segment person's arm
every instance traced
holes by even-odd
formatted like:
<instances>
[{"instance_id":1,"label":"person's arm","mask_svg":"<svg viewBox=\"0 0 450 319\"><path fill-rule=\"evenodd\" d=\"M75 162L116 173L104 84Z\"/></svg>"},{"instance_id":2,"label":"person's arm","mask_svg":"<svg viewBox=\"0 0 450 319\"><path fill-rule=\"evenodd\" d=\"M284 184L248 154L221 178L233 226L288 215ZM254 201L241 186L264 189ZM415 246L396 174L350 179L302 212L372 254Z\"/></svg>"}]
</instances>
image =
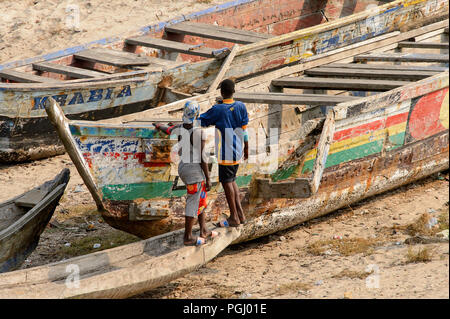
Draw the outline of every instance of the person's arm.
<instances>
[{"instance_id":1,"label":"person's arm","mask_svg":"<svg viewBox=\"0 0 450 319\"><path fill-rule=\"evenodd\" d=\"M242 127L244 135L244 160L247 160L249 155L248 154L249 150L248 141L248 137L247 126L249 121L248 116L247 110L244 103L243 107L242 118Z\"/></svg>"},{"instance_id":2,"label":"person's arm","mask_svg":"<svg viewBox=\"0 0 450 319\"><path fill-rule=\"evenodd\" d=\"M205 161L203 157L204 147L205 149L205 143L203 131L201 131L201 167L205 176L206 182L206 189L208 192L211 188L211 185L208 167L208 165Z\"/></svg>"}]
</instances>

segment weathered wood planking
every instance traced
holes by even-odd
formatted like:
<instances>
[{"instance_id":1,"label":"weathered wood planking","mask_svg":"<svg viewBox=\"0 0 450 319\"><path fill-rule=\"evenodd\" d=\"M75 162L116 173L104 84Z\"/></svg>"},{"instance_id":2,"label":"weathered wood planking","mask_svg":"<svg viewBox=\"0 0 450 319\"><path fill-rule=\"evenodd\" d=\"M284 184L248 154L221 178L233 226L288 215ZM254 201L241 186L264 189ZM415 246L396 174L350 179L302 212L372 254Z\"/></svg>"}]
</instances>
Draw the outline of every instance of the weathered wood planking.
<instances>
[{"instance_id":1,"label":"weathered wood planking","mask_svg":"<svg viewBox=\"0 0 450 319\"><path fill-rule=\"evenodd\" d=\"M75 59L83 60L93 62L105 64L114 66L118 67L137 66L143 66L148 65L151 63L150 59L146 57L142 57L136 54L127 52L120 51L101 48L96 48L87 50L74 54Z\"/></svg>"},{"instance_id":2,"label":"weathered wood planking","mask_svg":"<svg viewBox=\"0 0 450 319\"><path fill-rule=\"evenodd\" d=\"M311 196L310 180L305 178L298 178L290 180L278 182L274 182L269 178L257 178L255 187L257 189L254 196L257 198L271 199L278 198L307 198Z\"/></svg>"},{"instance_id":3,"label":"weathered wood planking","mask_svg":"<svg viewBox=\"0 0 450 319\"><path fill-rule=\"evenodd\" d=\"M435 75L439 72L433 71L416 71L402 70L398 71L394 70L387 70L361 69L355 70L357 69L341 68L329 68L325 66L322 67L305 70L305 74L310 76L331 77L345 77L356 78L379 79L394 79L410 81L415 81L431 76Z\"/></svg>"},{"instance_id":4,"label":"weathered wood planking","mask_svg":"<svg viewBox=\"0 0 450 319\"><path fill-rule=\"evenodd\" d=\"M314 165L312 172L311 189L311 193L314 194L318 191L323 173L325 169L329 151L331 143L333 142L333 137L335 130L335 124L334 113L332 110L328 110L326 118L319 141L317 147L317 153Z\"/></svg>"},{"instance_id":5,"label":"weathered wood planking","mask_svg":"<svg viewBox=\"0 0 450 319\"><path fill-rule=\"evenodd\" d=\"M208 89L207 92L208 93L216 90L218 86L223 79L225 74L231 65L236 55L239 51L239 45L235 44L237 45L234 45L230 53L225 59L218 74Z\"/></svg>"},{"instance_id":6,"label":"weathered wood planking","mask_svg":"<svg viewBox=\"0 0 450 319\"><path fill-rule=\"evenodd\" d=\"M130 38L126 39L126 43L132 45L136 45L148 47L163 50L170 52L176 52L199 56L207 58L215 58L214 52L215 50L211 48L200 47L180 42L171 41L163 39L154 38L147 36L143 36L139 37Z\"/></svg>"},{"instance_id":7,"label":"weathered wood planking","mask_svg":"<svg viewBox=\"0 0 450 319\"><path fill-rule=\"evenodd\" d=\"M305 77L298 78L294 77L287 77L278 79L272 81L272 85L287 88L312 89L350 90L359 91L387 91L407 84L411 82L401 81L377 80L338 78L327 78Z\"/></svg>"},{"instance_id":8,"label":"weathered wood planking","mask_svg":"<svg viewBox=\"0 0 450 319\"><path fill-rule=\"evenodd\" d=\"M14 70L1 70L0 73L0 78L2 78L18 82L27 83L55 83L60 82L59 80L41 76L35 75L31 73L27 73Z\"/></svg>"},{"instance_id":9,"label":"weathered wood planking","mask_svg":"<svg viewBox=\"0 0 450 319\"><path fill-rule=\"evenodd\" d=\"M337 68L361 69L380 70L413 71L426 71L433 72L437 73L447 71L449 67L446 67L435 65L417 66L419 65L403 65L381 64L375 64L345 63L330 63L324 67L331 68Z\"/></svg>"},{"instance_id":10,"label":"weathered wood planking","mask_svg":"<svg viewBox=\"0 0 450 319\"><path fill-rule=\"evenodd\" d=\"M377 53L372 53L374 54L370 54L360 55L353 58L357 62L366 62L370 61L375 62L373 61L384 62L420 62L437 63L441 63L448 62L448 55L442 54L433 54L411 53L385 53L381 54Z\"/></svg>"},{"instance_id":11,"label":"weathered wood planking","mask_svg":"<svg viewBox=\"0 0 450 319\"><path fill-rule=\"evenodd\" d=\"M321 105L325 106L330 105L335 105L343 102L352 100L359 99L358 97L346 96L337 96L322 94L296 94L274 93L236 93L234 96L235 99L246 103L255 103L278 104L286 104L309 105Z\"/></svg>"},{"instance_id":12,"label":"weathered wood planking","mask_svg":"<svg viewBox=\"0 0 450 319\"><path fill-rule=\"evenodd\" d=\"M39 63L33 63L33 69L35 70L54 73L66 75L73 78L92 78L103 77L107 75L107 74L95 71L64 65L57 64L48 62L41 62Z\"/></svg>"},{"instance_id":13,"label":"weathered wood planking","mask_svg":"<svg viewBox=\"0 0 450 319\"><path fill-rule=\"evenodd\" d=\"M247 44L256 42L273 37L270 35L264 34L232 28L205 24L199 23L183 22L181 23L166 27L164 31L168 32L201 37L224 41L229 42L241 44Z\"/></svg>"},{"instance_id":14,"label":"weathered wood planking","mask_svg":"<svg viewBox=\"0 0 450 319\"><path fill-rule=\"evenodd\" d=\"M404 42L398 42L398 47L401 48L406 48L425 49L448 49L449 47L449 43L424 42L402 41Z\"/></svg>"}]
</instances>

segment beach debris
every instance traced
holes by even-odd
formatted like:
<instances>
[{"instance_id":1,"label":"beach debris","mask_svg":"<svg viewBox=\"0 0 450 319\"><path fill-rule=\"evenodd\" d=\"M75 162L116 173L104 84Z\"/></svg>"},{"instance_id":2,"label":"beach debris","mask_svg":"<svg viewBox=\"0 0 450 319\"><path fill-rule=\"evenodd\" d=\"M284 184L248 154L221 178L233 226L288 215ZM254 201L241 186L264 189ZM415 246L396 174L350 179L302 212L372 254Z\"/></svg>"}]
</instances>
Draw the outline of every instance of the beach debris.
<instances>
[{"instance_id":1,"label":"beach debris","mask_svg":"<svg viewBox=\"0 0 450 319\"><path fill-rule=\"evenodd\" d=\"M449 229L446 229L442 231L437 233L436 234L437 237L443 238L448 240L449 238Z\"/></svg>"},{"instance_id":2,"label":"beach debris","mask_svg":"<svg viewBox=\"0 0 450 319\"><path fill-rule=\"evenodd\" d=\"M84 191L83 186L84 185L80 184L78 185L74 188L73 193L79 193Z\"/></svg>"},{"instance_id":3,"label":"beach debris","mask_svg":"<svg viewBox=\"0 0 450 319\"><path fill-rule=\"evenodd\" d=\"M434 227L434 226L438 224L438 219L434 217L431 217L428 222L427 224L427 228L430 229Z\"/></svg>"},{"instance_id":4,"label":"beach debris","mask_svg":"<svg viewBox=\"0 0 450 319\"><path fill-rule=\"evenodd\" d=\"M283 236L280 236L279 239L279 241L284 241L287 239Z\"/></svg>"},{"instance_id":5,"label":"beach debris","mask_svg":"<svg viewBox=\"0 0 450 319\"><path fill-rule=\"evenodd\" d=\"M67 242L63 245L66 247L70 247L71 245L71 243L69 242Z\"/></svg>"},{"instance_id":6,"label":"beach debris","mask_svg":"<svg viewBox=\"0 0 450 319\"><path fill-rule=\"evenodd\" d=\"M316 284L314 285L319 286L323 284L323 280L319 280L314 283Z\"/></svg>"},{"instance_id":7,"label":"beach debris","mask_svg":"<svg viewBox=\"0 0 450 319\"><path fill-rule=\"evenodd\" d=\"M244 292L239 296L239 299L246 299L251 297L252 295L252 294Z\"/></svg>"},{"instance_id":8,"label":"beach debris","mask_svg":"<svg viewBox=\"0 0 450 319\"><path fill-rule=\"evenodd\" d=\"M333 239L336 239L341 240L343 237L339 235L335 235L334 234Z\"/></svg>"},{"instance_id":9,"label":"beach debris","mask_svg":"<svg viewBox=\"0 0 450 319\"><path fill-rule=\"evenodd\" d=\"M97 229L93 223L88 223L87 228L86 226L86 231L93 231L97 230Z\"/></svg>"},{"instance_id":10,"label":"beach debris","mask_svg":"<svg viewBox=\"0 0 450 319\"><path fill-rule=\"evenodd\" d=\"M101 246L101 244L97 243L96 242L93 246L94 249L100 248Z\"/></svg>"}]
</instances>

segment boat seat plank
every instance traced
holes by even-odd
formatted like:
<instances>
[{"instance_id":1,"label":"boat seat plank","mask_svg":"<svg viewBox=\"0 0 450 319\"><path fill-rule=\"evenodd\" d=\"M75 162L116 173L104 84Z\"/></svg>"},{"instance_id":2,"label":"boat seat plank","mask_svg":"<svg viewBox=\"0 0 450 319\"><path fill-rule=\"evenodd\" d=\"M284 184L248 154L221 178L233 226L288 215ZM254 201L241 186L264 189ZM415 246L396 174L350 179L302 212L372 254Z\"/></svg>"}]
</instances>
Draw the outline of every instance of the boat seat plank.
<instances>
[{"instance_id":1,"label":"boat seat plank","mask_svg":"<svg viewBox=\"0 0 450 319\"><path fill-rule=\"evenodd\" d=\"M22 207L32 208L36 205L45 197L48 192L46 191L32 191L34 192L27 193L22 196L14 201L15 205Z\"/></svg>"},{"instance_id":2,"label":"boat seat plank","mask_svg":"<svg viewBox=\"0 0 450 319\"><path fill-rule=\"evenodd\" d=\"M364 54L354 57L354 62L365 62L369 61L384 62L429 62L444 63L448 62L448 55L444 54L432 54L410 53L373 53L369 54Z\"/></svg>"},{"instance_id":3,"label":"boat seat plank","mask_svg":"<svg viewBox=\"0 0 450 319\"><path fill-rule=\"evenodd\" d=\"M358 98L359 97L347 96L326 95L316 94L295 94L273 93L236 93L234 96L235 100L241 101L245 103L253 103L276 104L289 104L304 105L327 106L335 105L344 102L350 101Z\"/></svg>"},{"instance_id":4,"label":"boat seat plank","mask_svg":"<svg viewBox=\"0 0 450 319\"><path fill-rule=\"evenodd\" d=\"M137 66L145 66L151 63L150 59L146 57L142 57L138 55L133 53L120 51L101 48L95 48L82 51L74 54L75 59L83 60L93 62L105 64L114 66L118 67Z\"/></svg>"},{"instance_id":5,"label":"boat seat plank","mask_svg":"<svg viewBox=\"0 0 450 319\"><path fill-rule=\"evenodd\" d=\"M394 70L401 71L399 70L410 71L425 71L436 72L436 73L448 71L448 67L436 65L417 66L415 65L395 65L373 64L349 63L333 63L322 66L329 68L337 68L360 69L383 70Z\"/></svg>"},{"instance_id":6,"label":"boat seat plank","mask_svg":"<svg viewBox=\"0 0 450 319\"><path fill-rule=\"evenodd\" d=\"M69 76L73 78L96 78L105 76L106 74L100 72L69 66L63 65L47 62L41 62L39 63L33 63L33 69L35 70L54 73L61 74Z\"/></svg>"},{"instance_id":7,"label":"boat seat plank","mask_svg":"<svg viewBox=\"0 0 450 319\"><path fill-rule=\"evenodd\" d=\"M210 58L216 57L213 53L215 50L211 48L197 47L194 45L162 39L152 38L148 36L142 36L140 37L129 38L125 41L131 45L136 45L148 47L157 49L164 50L171 52L177 52L192 55Z\"/></svg>"},{"instance_id":8,"label":"boat seat plank","mask_svg":"<svg viewBox=\"0 0 450 319\"><path fill-rule=\"evenodd\" d=\"M314 89L348 90L375 91L386 91L411 83L406 81L379 80L369 79L354 79L332 78L308 77L286 77L274 80L270 83L275 86L289 88Z\"/></svg>"},{"instance_id":9,"label":"boat seat plank","mask_svg":"<svg viewBox=\"0 0 450 319\"><path fill-rule=\"evenodd\" d=\"M4 78L5 79L23 83L55 83L60 82L59 80L41 76L35 75L31 73L27 73L9 69L5 70L1 70L0 73L0 78Z\"/></svg>"},{"instance_id":10,"label":"boat seat plank","mask_svg":"<svg viewBox=\"0 0 450 319\"><path fill-rule=\"evenodd\" d=\"M165 31L178 34L196 36L206 38L241 44L248 44L271 38L272 36L270 35L232 28L213 25L200 23L184 22L165 27Z\"/></svg>"},{"instance_id":11,"label":"boat seat plank","mask_svg":"<svg viewBox=\"0 0 450 319\"><path fill-rule=\"evenodd\" d=\"M341 77L358 78L381 79L398 79L404 81L415 81L419 80L435 75L440 72L431 71L427 71L389 70L379 70L363 69L359 70L353 69L335 68L320 67L306 70L305 69L305 74L310 76L331 77Z\"/></svg>"},{"instance_id":12,"label":"boat seat plank","mask_svg":"<svg viewBox=\"0 0 450 319\"><path fill-rule=\"evenodd\" d=\"M399 48L407 48L426 49L449 49L449 43L442 43L424 42L420 42L404 41L398 43Z\"/></svg>"}]
</instances>

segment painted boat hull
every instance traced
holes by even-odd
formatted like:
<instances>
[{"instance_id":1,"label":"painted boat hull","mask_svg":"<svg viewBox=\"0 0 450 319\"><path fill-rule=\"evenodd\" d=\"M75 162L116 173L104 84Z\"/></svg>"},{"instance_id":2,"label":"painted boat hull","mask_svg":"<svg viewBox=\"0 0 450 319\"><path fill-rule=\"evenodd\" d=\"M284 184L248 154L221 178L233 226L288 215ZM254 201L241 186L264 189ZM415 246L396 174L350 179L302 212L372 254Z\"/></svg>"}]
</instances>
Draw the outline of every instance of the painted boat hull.
<instances>
[{"instance_id":1,"label":"painted boat hull","mask_svg":"<svg viewBox=\"0 0 450 319\"><path fill-rule=\"evenodd\" d=\"M64 169L61 173L52 180L26 193L6 202L0 204L0 215L9 216L8 210L12 212L16 210L15 201L19 200L28 194L39 191L46 194L35 206L28 210L23 210L23 215L19 215L11 224L0 230L0 273L11 271L17 269L34 250L38 244L41 233L43 232L51 218L59 201L63 194L69 180L70 170Z\"/></svg>"},{"instance_id":2,"label":"painted boat hull","mask_svg":"<svg viewBox=\"0 0 450 319\"><path fill-rule=\"evenodd\" d=\"M210 59L196 62L182 55L186 63L175 68L159 72L134 71L113 76L106 81L90 80L81 80L69 81L59 86L46 85L0 84L0 162L10 163L37 159L59 154L63 151L47 121L43 107L46 99L51 96L58 100L68 118L79 119L100 120L127 114L154 107L164 100L164 95L168 88L189 93L204 91L215 77L221 67L221 61ZM431 17L442 14L448 10L447 1L420 1L413 4L406 0L385 5L381 11L373 16L362 15L345 21L349 25L338 30L332 24L322 32L288 33L298 29L321 23L325 19L318 9L322 8L330 21L363 10L369 4L376 5L377 1L356 1L351 4L337 4L333 2L314 3L315 7L304 8L306 2L298 2L281 5L278 0L274 6L271 1L241 0L192 16L193 21L210 22L215 19L223 21L224 25L257 31L266 32L281 36L258 43L243 46L226 76L240 78L288 65L311 55L323 53L340 47L395 30L405 25L414 23L426 16ZM144 29L139 32L161 38L164 25L183 21L176 20ZM70 58L61 53L28 59L26 63L49 60L57 58L62 60ZM111 48L122 49L124 45L124 39L104 40ZM22 66L26 69L25 61L1 65L0 69L15 66ZM208 46L215 47L223 46L223 42L213 41L204 41ZM89 47L92 43L88 45L66 50L72 54ZM155 50L144 50L143 53L151 56L155 55ZM187 37L186 42L196 43L198 39ZM223 19L233 11L234 19Z\"/></svg>"}]
</instances>

